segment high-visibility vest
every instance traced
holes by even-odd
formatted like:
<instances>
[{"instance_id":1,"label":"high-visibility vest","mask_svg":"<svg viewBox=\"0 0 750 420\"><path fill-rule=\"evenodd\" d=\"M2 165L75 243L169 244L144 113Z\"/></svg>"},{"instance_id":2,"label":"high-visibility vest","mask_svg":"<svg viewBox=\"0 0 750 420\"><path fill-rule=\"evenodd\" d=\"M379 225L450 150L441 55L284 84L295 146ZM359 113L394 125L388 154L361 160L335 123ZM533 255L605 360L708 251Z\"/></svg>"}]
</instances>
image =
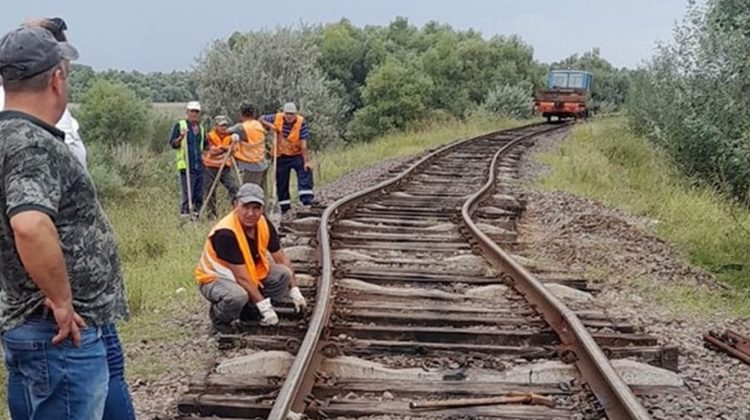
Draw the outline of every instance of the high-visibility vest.
<instances>
[{"instance_id":1,"label":"high-visibility vest","mask_svg":"<svg viewBox=\"0 0 750 420\"><path fill-rule=\"evenodd\" d=\"M180 131L186 131L185 137L181 140L181 145L176 151L176 165L178 170L185 170L187 167L186 156L189 156L186 152L188 147L188 139L187 141L188 133L188 124L187 120L179 120L178 122ZM202 150L204 145L205 133L203 126L199 124L200 129L199 136L200 134L199 145L198 144L199 150Z\"/></svg>"},{"instance_id":2,"label":"high-visibility vest","mask_svg":"<svg viewBox=\"0 0 750 420\"><path fill-rule=\"evenodd\" d=\"M287 137L283 138L284 113L277 113L275 117L274 124L277 130L278 134L277 156L285 155L290 156L302 155L302 151L300 139L300 134L304 119L301 115L297 115L292 127Z\"/></svg>"},{"instance_id":3,"label":"high-visibility vest","mask_svg":"<svg viewBox=\"0 0 750 420\"><path fill-rule=\"evenodd\" d=\"M266 156L265 139L265 130L260 122L256 120L243 121L242 126L245 132L247 141L242 141L238 142L235 151L235 158L241 161L249 163L258 163L264 161Z\"/></svg>"},{"instance_id":4,"label":"high-visibility vest","mask_svg":"<svg viewBox=\"0 0 750 420\"><path fill-rule=\"evenodd\" d=\"M227 229L233 232L237 240L244 262L248 277L253 284L258 285L267 277L270 267L267 251L270 239L270 230L267 220L261 215L256 225L257 239L257 250L260 257L259 265L253 259L247 237L235 211L232 211L215 225L206 239L202 255L195 270L196 281L200 284L207 284L221 278L237 282L237 280L229 267L229 263L219 259L211 241L211 238L217 230Z\"/></svg>"},{"instance_id":5,"label":"high-visibility vest","mask_svg":"<svg viewBox=\"0 0 750 420\"><path fill-rule=\"evenodd\" d=\"M230 148L232 141L231 134L220 135L216 130L211 130L207 135L207 140L210 146L221 148L227 150ZM203 162L206 167L219 168L224 158L224 155L215 156L211 156L208 149L203 154ZM231 166L231 160L227 160L226 165L227 167Z\"/></svg>"}]
</instances>

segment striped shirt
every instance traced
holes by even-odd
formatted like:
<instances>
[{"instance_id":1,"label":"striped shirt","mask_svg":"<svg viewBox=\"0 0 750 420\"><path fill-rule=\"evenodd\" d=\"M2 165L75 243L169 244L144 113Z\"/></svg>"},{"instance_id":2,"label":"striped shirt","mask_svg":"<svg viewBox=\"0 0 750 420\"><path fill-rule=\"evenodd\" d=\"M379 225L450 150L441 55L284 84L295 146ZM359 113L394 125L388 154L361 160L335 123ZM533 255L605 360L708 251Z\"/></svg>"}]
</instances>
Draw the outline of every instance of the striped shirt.
<instances>
[{"instance_id":1,"label":"striped shirt","mask_svg":"<svg viewBox=\"0 0 750 420\"><path fill-rule=\"evenodd\" d=\"M309 130L308 125L306 119L302 124L300 131L300 140L309 140ZM287 138L293 127L294 123L287 123L284 119L282 130L282 135ZM276 114L268 114L262 116L263 121L265 121L271 124L274 124L276 116Z\"/></svg>"}]
</instances>

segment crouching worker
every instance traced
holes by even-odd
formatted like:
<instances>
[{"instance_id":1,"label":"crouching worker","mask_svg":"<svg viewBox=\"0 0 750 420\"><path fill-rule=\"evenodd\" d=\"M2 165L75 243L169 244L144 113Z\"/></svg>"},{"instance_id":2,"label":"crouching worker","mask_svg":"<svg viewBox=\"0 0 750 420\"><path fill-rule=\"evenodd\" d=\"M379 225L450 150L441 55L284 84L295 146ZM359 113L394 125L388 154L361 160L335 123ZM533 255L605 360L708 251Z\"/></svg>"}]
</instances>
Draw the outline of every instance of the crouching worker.
<instances>
[{"instance_id":1,"label":"crouching worker","mask_svg":"<svg viewBox=\"0 0 750 420\"><path fill-rule=\"evenodd\" d=\"M293 302L297 313L306 308L306 302L296 284L294 273L289 259L280 246L280 241L275 227L263 216L264 191L259 185L246 183L240 187L236 195L232 212L218 222L208 235L201 258L196 269L196 276L201 294L211 303L210 319L218 332L231 332L238 321L249 321L258 320L261 325L275 325L279 321L272 302L279 302L288 295ZM268 253L273 257L271 262Z\"/></svg>"}]
</instances>

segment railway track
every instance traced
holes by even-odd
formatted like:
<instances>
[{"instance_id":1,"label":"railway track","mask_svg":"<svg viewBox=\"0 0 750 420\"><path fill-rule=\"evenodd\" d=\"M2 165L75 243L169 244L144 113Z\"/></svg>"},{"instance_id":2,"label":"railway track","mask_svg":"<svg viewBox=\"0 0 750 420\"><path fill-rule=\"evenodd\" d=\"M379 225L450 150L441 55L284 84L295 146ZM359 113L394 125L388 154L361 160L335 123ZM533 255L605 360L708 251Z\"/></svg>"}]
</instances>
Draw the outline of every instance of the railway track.
<instances>
[{"instance_id":1,"label":"railway track","mask_svg":"<svg viewBox=\"0 0 750 420\"><path fill-rule=\"evenodd\" d=\"M182 415L284 419L292 412L323 418L397 417L578 418L644 419L649 417L631 389L618 377L607 358L632 357L661 367L676 368L676 350L659 347L655 337L638 333L637 328L584 307L572 309L562 304L541 282L503 249L513 249L515 239L514 224L522 207L506 178L514 172L524 141L568 127L536 124L450 144L424 157L391 179L337 201L322 212L317 239L312 240L314 220L296 225L288 233L316 245L320 266L306 265L308 293L318 292L310 322L288 319L275 328L251 327L242 334L220 337L226 347L262 349L264 357L255 351L196 381L177 406ZM585 290L589 287L582 278L535 273L550 282ZM477 404L476 398L502 398L506 404ZM522 400L534 394L534 403ZM296 353L295 358L277 351ZM644 394L655 390L636 389Z\"/></svg>"}]
</instances>

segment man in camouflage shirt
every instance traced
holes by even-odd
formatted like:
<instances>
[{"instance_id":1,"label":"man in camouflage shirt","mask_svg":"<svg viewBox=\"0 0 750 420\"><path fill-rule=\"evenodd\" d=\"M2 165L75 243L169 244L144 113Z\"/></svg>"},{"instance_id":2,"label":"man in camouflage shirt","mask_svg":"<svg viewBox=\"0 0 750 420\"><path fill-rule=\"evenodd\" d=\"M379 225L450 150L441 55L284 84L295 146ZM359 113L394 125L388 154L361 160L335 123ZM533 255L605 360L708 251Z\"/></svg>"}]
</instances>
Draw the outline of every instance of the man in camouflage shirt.
<instances>
[{"instance_id":1,"label":"man in camouflage shirt","mask_svg":"<svg viewBox=\"0 0 750 420\"><path fill-rule=\"evenodd\" d=\"M21 381L24 385L26 402L31 418L80 419L101 419L107 394L108 372L105 347L101 338L101 326L127 317L128 313L114 234L97 200L92 180L64 143L64 133L53 126L65 110L68 98L69 60L77 58L77 51L67 43L58 43L46 29L22 27L0 38L0 70L6 93L5 111L0 113L0 241L0 326L9 381Z\"/></svg>"}]
</instances>

